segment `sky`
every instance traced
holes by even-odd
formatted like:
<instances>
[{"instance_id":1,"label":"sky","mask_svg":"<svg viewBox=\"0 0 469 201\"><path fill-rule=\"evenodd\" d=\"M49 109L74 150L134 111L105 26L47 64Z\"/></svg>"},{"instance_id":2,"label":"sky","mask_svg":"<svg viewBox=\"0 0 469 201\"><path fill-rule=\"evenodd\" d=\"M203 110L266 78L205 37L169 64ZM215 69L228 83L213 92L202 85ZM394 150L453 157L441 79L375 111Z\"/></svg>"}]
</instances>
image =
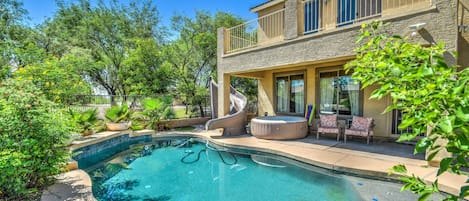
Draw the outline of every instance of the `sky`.
<instances>
[{"instance_id":1,"label":"sky","mask_svg":"<svg viewBox=\"0 0 469 201\"><path fill-rule=\"evenodd\" d=\"M180 14L192 17L195 15L195 10L205 10L213 13L220 11L230 12L247 20L256 18L256 14L250 13L249 8L250 8L268 0L153 0L157 7L162 21L162 24L169 27L171 17L175 14ZM23 0L24 8L28 10L29 22L30 25L36 25L44 21L48 17L52 17L56 11L57 7L54 0ZM129 0L120 0L121 2L125 3ZM97 0L91 0L92 2Z\"/></svg>"}]
</instances>

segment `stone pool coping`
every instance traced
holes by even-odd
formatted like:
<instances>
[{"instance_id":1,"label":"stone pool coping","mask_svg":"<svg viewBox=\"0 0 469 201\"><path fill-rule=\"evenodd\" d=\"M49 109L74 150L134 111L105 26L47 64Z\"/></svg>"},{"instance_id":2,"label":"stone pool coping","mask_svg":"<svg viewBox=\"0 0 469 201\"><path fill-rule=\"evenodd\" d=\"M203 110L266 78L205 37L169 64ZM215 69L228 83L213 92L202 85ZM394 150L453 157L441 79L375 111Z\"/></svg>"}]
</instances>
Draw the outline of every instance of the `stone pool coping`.
<instances>
[{"instance_id":1,"label":"stone pool coping","mask_svg":"<svg viewBox=\"0 0 469 201\"><path fill-rule=\"evenodd\" d=\"M433 167L429 167L427 161L365 152L339 148L296 141L287 141L267 140L259 139L249 135L238 136L234 137L221 137L221 131L193 132L171 131L154 133L151 129L137 132L126 131L118 132L104 132L93 135L87 140L76 141L69 147L73 150L93 144L122 135L130 134L130 137L146 135L151 135L155 138L168 137L194 137L209 141L217 145L229 148L238 148L270 153L294 159L306 163L332 170L364 176L395 179L400 175L388 175L389 169L396 164L405 164L409 173L419 177L428 182L432 182L438 178L439 187L441 191L448 193L457 195L461 186L465 184L467 177L450 173L445 173L436 178L437 168ZM53 197L47 197L50 199L43 199L45 195L58 195L67 194L67 192L62 192L69 190L68 197L63 197L55 200L95 200L92 194L91 187L91 180L87 174L81 170L76 170L65 173L60 177L70 177L76 179L70 180L59 179L56 185L50 187L45 191L41 200L54 201ZM75 186L80 186L81 191L78 193L73 190ZM69 185L69 188L57 188L57 186Z\"/></svg>"}]
</instances>

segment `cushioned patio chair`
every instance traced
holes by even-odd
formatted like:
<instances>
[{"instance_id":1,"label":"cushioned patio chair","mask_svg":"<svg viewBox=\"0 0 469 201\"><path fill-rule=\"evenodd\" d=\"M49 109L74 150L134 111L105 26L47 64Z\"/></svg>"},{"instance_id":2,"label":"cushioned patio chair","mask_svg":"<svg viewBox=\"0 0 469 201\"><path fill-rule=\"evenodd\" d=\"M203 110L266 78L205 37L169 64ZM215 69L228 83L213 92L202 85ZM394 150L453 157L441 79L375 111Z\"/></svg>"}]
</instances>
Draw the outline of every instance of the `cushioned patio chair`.
<instances>
[{"instance_id":1,"label":"cushioned patio chair","mask_svg":"<svg viewBox=\"0 0 469 201\"><path fill-rule=\"evenodd\" d=\"M336 134L337 136L337 141L341 140L340 139L340 130L339 125L337 121L337 115L320 115L320 120L318 123L317 135L317 139L319 139L319 135L322 133L327 133Z\"/></svg>"},{"instance_id":2,"label":"cushioned patio chair","mask_svg":"<svg viewBox=\"0 0 469 201\"><path fill-rule=\"evenodd\" d=\"M366 137L367 139L367 144L369 144L370 139L373 135L373 120L372 118L368 118L356 116L353 116L352 123L350 127L345 129L344 134L344 141L346 144L348 135L355 136Z\"/></svg>"}]
</instances>

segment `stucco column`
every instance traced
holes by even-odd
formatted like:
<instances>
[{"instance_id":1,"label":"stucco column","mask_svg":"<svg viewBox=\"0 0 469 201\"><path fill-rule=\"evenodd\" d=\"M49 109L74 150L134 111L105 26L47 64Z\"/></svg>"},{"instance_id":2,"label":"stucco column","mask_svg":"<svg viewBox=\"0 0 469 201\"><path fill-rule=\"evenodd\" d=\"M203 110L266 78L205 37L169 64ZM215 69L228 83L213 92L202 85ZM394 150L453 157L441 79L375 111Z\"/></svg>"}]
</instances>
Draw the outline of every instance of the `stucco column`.
<instances>
[{"instance_id":1,"label":"stucco column","mask_svg":"<svg viewBox=\"0 0 469 201\"><path fill-rule=\"evenodd\" d=\"M225 51L225 28L223 27L221 27L217 29L217 64L218 70L220 67L220 62Z\"/></svg>"},{"instance_id":2,"label":"stucco column","mask_svg":"<svg viewBox=\"0 0 469 201\"><path fill-rule=\"evenodd\" d=\"M273 104L274 101L273 94L274 87L272 83L273 83L273 78L272 73L268 72L263 78L259 79L258 80L258 116L263 116L266 112L268 116L272 116L276 115L275 112Z\"/></svg>"},{"instance_id":3,"label":"stucco column","mask_svg":"<svg viewBox=\"0 0 469 201\"><path fill-rule=\"evenodd\" d=\"M284 39L286 40L290 40L298 37L298 0L286 0L285 5L285 12L284 19L285 17L284 28L285 26L284 33Z\"/></svg>"},{"instance_id":4,"label":"stucco column","mask_svg":"<svg viewBox=\"0 0 469 201\"><path fill-rule=\"evenodd\" d=\"M222 58L224 54L225 50L225 28L222 27L217 29L217 69L218 91L218 104L217 108L218 112L218 117L222 117L229 113L230 101L230 75L223 73L227 67L222 63L223 59Z\"/></svg>"},{"instance_id":5,"label":"stucco column","mask_svg":"<svg viewBox=\"0 0 469 201\"><path fill-rule=\"evenodd\" d=\"M219 118L224 116L228 114L229 113L230 105L230 75L228 74L223 74L222 72L218 71L218 116Z\"/></svg>"}]
</instances>

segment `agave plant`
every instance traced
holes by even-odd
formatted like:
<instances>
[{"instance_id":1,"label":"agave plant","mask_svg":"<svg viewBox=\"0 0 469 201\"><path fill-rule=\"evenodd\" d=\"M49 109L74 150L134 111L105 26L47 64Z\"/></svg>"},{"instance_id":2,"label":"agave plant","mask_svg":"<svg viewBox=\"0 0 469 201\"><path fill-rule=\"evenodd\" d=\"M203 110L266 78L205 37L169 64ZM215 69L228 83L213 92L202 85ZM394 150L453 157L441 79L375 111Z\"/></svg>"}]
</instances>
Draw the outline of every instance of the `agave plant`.
<instances>
[{"instance_id":1,"label":"agave plant","mask_svg":"<svg viewBox=\"0 0 469 201\"><path fill-rule=\"evenodd\" d=\"M82 134L87 135L91 134L92 132L93 127L98 123L97 113L97 109L85 110L87 111L80 112L74 111L70 109L69 108L69 113L79 129L80 129Z\"/></svg>"},{"instance_id":2,"label":"agave plant","mask_svg":"<svg viewBox=\"0 0 469 201\"><path fill-rule=\"evenodd\" d=\"M105 118L111 122L115 123L119 123L126 122L130 120L130 112L127 104L123 104L120 106L116 105L111 107L110 109L106 110L105 114Z\"/></svg>"}]
</instances>

